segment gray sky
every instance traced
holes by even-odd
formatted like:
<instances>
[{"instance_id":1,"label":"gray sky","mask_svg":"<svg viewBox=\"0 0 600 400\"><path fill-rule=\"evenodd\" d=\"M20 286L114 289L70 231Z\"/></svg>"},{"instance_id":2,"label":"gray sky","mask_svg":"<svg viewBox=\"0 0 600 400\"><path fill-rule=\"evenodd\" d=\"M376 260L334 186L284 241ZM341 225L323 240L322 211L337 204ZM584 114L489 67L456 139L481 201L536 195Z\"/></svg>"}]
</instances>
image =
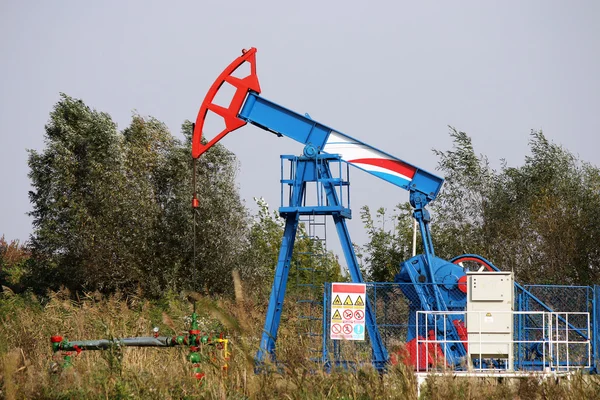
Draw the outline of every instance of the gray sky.
<instances>
[{"instance_id":1,"label":"gray sky","mask_svg":"<svg viewBox=\"0 0 600 400\"><path fill-rule=\"evenodd\" d=\"M495 167L503 157L511 165L520 165L526 153L530 129L543 129L547 137L598 166L600 145L600 1L441 1L437 2L373 1L96 1L0 1L0 166L3 180L0 201L0 235L26 240L32 231L29 210L26 148L42 150L45 122L61 91L81 99L93 108L110 113L121 129L128 126L133 110L163 120L176 135L184 119L194 120L206 91L223 68L245 48L258 47L258 72L264 97L302 113L307 112L314 119L432 172L438 161L430 150L450 148L447 124L471 134L477 152L487 154ZM242 195L251 206L253 196L264 196L273 208L279 205L279 154L299 154L303 147L287 138L280 139L249 125L227 137L223 143L238 155L242 167L238 177ZM354 219L350 224L354 241L361 243L367 239L358 217L360 205L391 207L409 198L406 192L355 169L351 173Z\"/></svg>"}]
</instances>

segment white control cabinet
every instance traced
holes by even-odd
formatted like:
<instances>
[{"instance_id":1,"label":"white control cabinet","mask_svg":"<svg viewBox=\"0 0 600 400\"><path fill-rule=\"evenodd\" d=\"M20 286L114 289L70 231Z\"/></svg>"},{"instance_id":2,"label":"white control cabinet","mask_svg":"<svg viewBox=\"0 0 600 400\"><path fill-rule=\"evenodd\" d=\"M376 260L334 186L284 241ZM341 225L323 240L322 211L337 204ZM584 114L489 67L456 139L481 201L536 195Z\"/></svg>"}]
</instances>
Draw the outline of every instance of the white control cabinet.
<instances>
[{"instance_id":1,"label":"white control cabinet","mask_svg":"<svg viewBox=\"0 0 600 400\"><path fill-rule=\"evenodd\" d=\"M511 272L474 272L467 272L467 309L466 326L468 334L468 351L471 359L505 359L509 370L513 369L513 295L514 289L513 276Z\"/></svg>"}]
</instances>

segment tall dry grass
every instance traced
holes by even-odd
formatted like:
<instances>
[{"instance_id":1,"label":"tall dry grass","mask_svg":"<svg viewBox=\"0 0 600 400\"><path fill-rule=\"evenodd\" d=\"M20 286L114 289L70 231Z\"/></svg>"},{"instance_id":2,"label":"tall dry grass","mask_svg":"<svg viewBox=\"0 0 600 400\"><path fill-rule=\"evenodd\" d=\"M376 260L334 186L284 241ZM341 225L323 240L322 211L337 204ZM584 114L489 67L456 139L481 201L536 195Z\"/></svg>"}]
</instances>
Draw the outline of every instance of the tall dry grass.
<instances>
[{"instance_id":1,"label":"tall dry grass","mask_svg":"<svg viewBox=\"0 0 600 400\"><path fill-rule=\"evenodd\" d=\"M255 375L253 357L258 345L266 308L266 300L248 297L236 286L237 299L211 299L194 294L202 330L216 332L224 329L231 341L231 356L228 373L224 375L221 367L225 361L218 358L202 364L207 377L202 385L192 377L186 348L157 349L153 348L117 348L105 351L89 351L75 357L72 368L55 368L49 336L59 334L73 340L150 335L154 326L159 326L161 335L173 335L186 330L186 318L191 312L191 305L184 296L171 295L154 303L137 296L119 296L103 297L97 294L89 294L74 300L72 295L65 291L51 294L44 302L31 295L15 295L5 292L0 299L0 361L3 399L274 399L412 399L418 397L414 375L402 365L391 367L387 374L381 375L368 366L355 371L337 370L326 373L308 359L307 349L311 344L298 333L297 306L288 300L278 341L278 356L285 364L266 366L274 372ZM500 383L493 381L455 379L451 377L431 377L423 387L421 399L586 399L599 398L600 388L598 380L587 376L577 376L568 382L525 380Z\"/></svg>"}]
</instances>

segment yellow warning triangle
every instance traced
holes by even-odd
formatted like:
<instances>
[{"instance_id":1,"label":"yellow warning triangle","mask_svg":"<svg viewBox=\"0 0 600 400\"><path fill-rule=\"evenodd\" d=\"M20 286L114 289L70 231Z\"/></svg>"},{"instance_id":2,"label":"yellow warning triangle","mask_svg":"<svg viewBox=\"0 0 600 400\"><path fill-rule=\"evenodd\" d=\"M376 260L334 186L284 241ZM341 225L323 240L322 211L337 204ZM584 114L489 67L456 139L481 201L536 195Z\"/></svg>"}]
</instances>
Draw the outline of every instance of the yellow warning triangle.
<instances>
[{"instance_id":1,"label":"yellow warning triangle","mask_svg":"<svg viewBox=\"0 0 600 400\"><path fill-rule=\"evenodd\" d=\"M344 305L351 305L349 306L353 305L353 303L349 295L348 295L345 301L344 300Z\"/></svg>"},{"instance_id":2,"label":"yellow warning triangle","mask_svg":"<svg viewBox=\"0 0 600 400\"><path fill-rule=\"evenodd\" d=\"M333 316L332 315L332 320L342 320L340 313L338 309L336 309L336 310Z\"/></svg>"},{"instance_id":3,"label":"yellow warning triangle","mask_svg":"<svg viewBox=\"0 0 600 400\"><path fill-rule=\"evenodd\" d=\"M356 306L364 306L364 303L362 299L362 296L359 295L355 303Z\"/></svg>"},{"instance_id":4,"label":"yellow warning triangle","mask_svg":"<svg viewBox=\"0 0 600 400\"><path fill-rule=\"evenodd\" d=\"M340 295L336 295L336 296L333 302L333 305L342 305L341 300L339 296Z\"/></svg>"}]
</instances>

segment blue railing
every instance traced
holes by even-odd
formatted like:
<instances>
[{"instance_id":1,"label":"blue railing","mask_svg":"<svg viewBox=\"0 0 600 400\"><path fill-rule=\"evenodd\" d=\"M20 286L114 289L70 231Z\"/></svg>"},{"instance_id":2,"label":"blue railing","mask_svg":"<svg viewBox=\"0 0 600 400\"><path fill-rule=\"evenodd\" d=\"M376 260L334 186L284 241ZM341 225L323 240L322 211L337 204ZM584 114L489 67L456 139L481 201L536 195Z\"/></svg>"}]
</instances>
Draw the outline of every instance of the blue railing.
<instances>
[{"instance_id":1,"label":"blue railing","mask_svg":"<svg viewBox=\"0 0 600 400\"><path fill-rule=\"evenodd\" d=\"M600 286L530 285L515 285L515 311L589 312L590 320L589 328L585 316L569 318L567 322L559 316L570 335L575 335L584 340L591 340L592 371L598 371L600 356ZM417 330L416 321L413 314L419 309L420 299L406 297L405 293L416 292L403 290L403 285L414 285L410 283L377 283L369 282L367 286L367 295L374 311L376 323L374 327L379 330L383 343L392 357L398 357L405 352L405 345L408 338L414 337ZM333 341L329 339L331 306L330 295L330 285L326 285L324 301L323 332L323 361L328 361L333 365L346 365L350 362L355 363L370 363L368 335L364 342L349 342ZM541 322L535 319L539 317L515 314L514 326L515 354L514 361L516 370L540 370L544 368L543 362L536 358L535 346L526 346L520 343L525 340L539 340L541 344L545 341ZM573 348L572 354L583 351ZM424 332L424 327L419 327L419 332ZM432 285L427 282L419 285Z\"/></svg>"}]
</instances>

